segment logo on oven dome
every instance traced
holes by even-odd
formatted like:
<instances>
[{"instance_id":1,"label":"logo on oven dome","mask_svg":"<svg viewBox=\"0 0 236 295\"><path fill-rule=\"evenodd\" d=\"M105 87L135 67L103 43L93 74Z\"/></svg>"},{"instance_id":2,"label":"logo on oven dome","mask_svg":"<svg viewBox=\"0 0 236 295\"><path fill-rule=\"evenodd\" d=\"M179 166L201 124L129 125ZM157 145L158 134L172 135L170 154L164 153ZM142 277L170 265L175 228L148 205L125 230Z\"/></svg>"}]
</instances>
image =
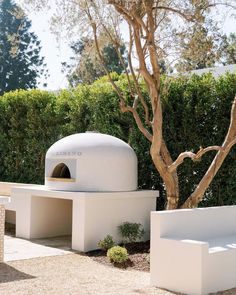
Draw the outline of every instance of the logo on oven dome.
<instances>
[{"instance_id":1,"label":"logo on oven dome","mask_svg":"<svg viewBox=\"0 0 236 295\"><path fill-rule=\"evenodd\" d=\"M81 156L82 154L82 152L56 152L56 156Z\"/></svg>"}]
</instances>

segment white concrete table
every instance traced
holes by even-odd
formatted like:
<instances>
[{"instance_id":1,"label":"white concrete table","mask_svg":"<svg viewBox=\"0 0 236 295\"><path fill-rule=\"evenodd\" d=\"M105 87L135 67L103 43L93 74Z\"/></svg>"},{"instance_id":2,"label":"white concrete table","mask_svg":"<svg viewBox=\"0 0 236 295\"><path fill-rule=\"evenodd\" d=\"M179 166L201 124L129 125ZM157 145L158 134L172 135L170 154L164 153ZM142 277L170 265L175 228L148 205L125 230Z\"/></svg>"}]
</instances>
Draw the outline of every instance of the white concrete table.
<instances>
[{"instance_id":1,"label":"white concrete table","mask_svg":"<svg viewBox=\"0 0 236 295\"><path fill-rule=\"evenodd\" d=\"M0 262L3 262L4 258L4 238L5 220L5 205L10 202L10 198L4 196L0 196Z\"/></svg>"}]
</instances>

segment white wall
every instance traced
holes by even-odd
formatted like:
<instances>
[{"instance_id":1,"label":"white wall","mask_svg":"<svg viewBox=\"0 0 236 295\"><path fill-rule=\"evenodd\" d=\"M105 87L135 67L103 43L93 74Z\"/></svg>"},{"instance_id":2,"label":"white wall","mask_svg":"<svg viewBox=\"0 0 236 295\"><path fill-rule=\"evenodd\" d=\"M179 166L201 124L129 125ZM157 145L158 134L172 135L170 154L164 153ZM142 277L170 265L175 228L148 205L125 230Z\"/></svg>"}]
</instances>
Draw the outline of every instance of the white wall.
<instances>
[{"instance_id":1,"label":"white wall","mask_svg":"<svg viewBox=\"0 0 236 295\"><path fill-rule=\"evenodd\" d=\"M32 197L31 204L31 222L34 226L31 229L31 235L30 233L31 238L42 238L60 236L67 235L71 235L72 229L72 200L67 200L50 198Z\"/></svg>"},{"instance_id":2,"label":"white wall","mask_svg":"<svg viewBox=\"0 0 236 295\"><path fill-rule=\"evenodd\" d=\"M156 198L145 198L145 192L142 198L129 197L129 193L127 191L125 200L119 197L115 198L114 194L110 194L110 198L105 199L107 200L102 200L98 198L94 199L87 198L85 201L85 211L86 213L84 222L85 230L85 247L86 251L96 249L98 241L104 238L108 234L112 235L117 243L121 241L121 237L119 234L117 227L126 221L136 223L141 223L145 229L145 233L144 240L150 239L150 212L155 210L156 204Z\"/></svg>"}]
</instances>

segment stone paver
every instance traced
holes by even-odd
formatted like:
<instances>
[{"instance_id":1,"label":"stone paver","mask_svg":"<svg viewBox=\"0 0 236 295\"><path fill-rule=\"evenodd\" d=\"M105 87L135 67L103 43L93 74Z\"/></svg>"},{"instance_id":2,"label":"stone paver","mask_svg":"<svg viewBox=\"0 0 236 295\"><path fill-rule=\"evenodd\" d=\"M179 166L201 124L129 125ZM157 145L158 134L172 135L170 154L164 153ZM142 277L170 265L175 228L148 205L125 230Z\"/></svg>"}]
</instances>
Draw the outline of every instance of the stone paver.
<instances>
[{"instance_id":1,"label":"stone paver","mask_svg":"<svg viewBox=\"0 0 236 295\"><path fill-rule=\"evenodd\" d=\"M70 240L66 237L55 238L47 239L36 239L31 241L23 239L12 237L14 236L5 235L4 248L4 258L5 262L17 260L28 259L40 257L53 256L71 254L72 251L70 247Z\"/></svg>"}]
</instances>

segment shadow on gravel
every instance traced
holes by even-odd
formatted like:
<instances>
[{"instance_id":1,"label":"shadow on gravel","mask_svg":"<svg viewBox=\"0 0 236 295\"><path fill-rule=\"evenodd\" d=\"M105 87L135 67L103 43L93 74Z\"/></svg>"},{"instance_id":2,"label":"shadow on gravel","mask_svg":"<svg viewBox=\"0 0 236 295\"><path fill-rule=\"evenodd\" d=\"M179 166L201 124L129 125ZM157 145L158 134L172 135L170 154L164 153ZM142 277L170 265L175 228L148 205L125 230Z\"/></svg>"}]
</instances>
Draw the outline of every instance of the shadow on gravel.
<instances>
[{"instance_id":1,"label":"shadow on gravel","mask_svg":"<svg viewBox=\"0 0 236 295\"><path fill-rule=\"evenodd\" d=\"M36 277L29 275L25 273L21 272L5 263L0 263L0 284L10 282L23 280L32 279L36 278Z\"/></svg>"}]
</instances>

